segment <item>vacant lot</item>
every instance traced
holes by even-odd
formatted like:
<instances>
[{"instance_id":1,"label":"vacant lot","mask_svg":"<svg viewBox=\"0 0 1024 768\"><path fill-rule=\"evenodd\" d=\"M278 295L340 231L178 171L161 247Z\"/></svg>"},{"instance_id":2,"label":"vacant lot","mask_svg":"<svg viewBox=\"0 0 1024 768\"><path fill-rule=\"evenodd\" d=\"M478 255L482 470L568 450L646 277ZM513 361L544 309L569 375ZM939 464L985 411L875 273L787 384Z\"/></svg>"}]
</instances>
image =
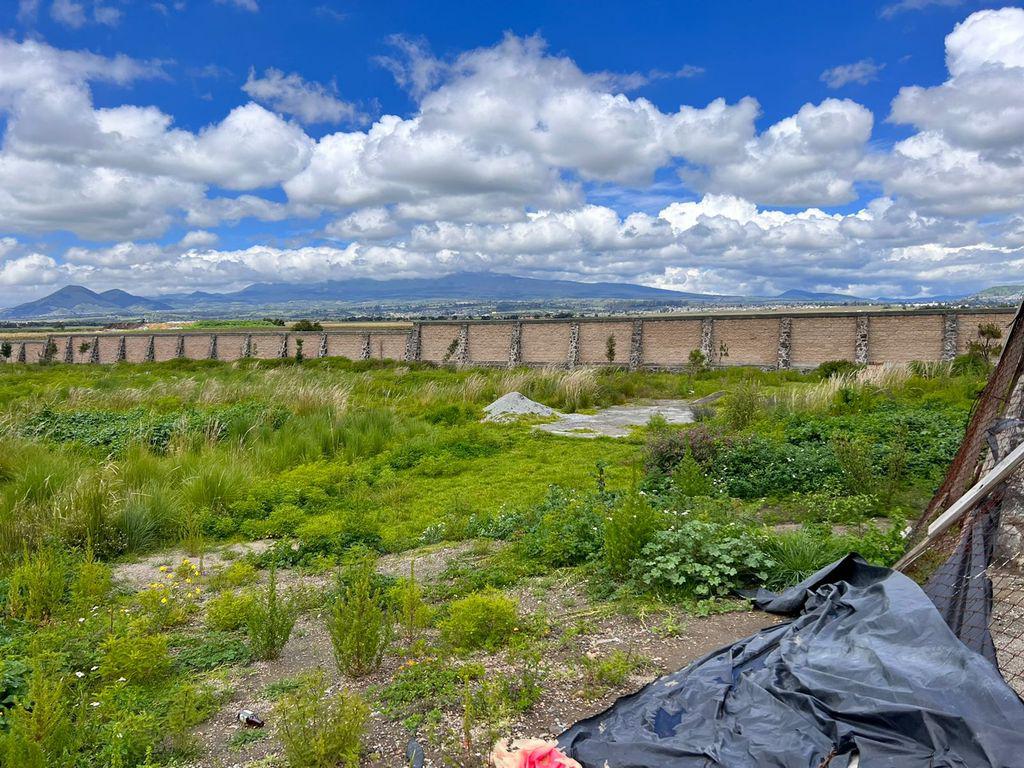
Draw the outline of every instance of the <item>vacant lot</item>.
<instances>
[{"instance_id":1,"label":"vacant lot","mask_svg":"<svg viewBox=\"0 0 1024 768\"><path fill-rule=\"evenodd\" d=\"M886 564L901 553L898 529L928 499L955 450L983 375L946 366L774 373L738 369L671 374L588 370L462 370L325 359L100 366L3 366L0 377L0 760L9 766L394 766L404 764L407 741L418 740L432 765L481 766L495 737L550 735L660 674L771 622L731 595L741 586L785 587L850 549ZM512 390L567 413L653 399L708 399L693 424L670 426L656 419L625 437L587 439L535 430L535 423L480 423L484 405ZM235 716L247 708L266 720L266 728L246 728Z\"/></svg>"}]
</instances>

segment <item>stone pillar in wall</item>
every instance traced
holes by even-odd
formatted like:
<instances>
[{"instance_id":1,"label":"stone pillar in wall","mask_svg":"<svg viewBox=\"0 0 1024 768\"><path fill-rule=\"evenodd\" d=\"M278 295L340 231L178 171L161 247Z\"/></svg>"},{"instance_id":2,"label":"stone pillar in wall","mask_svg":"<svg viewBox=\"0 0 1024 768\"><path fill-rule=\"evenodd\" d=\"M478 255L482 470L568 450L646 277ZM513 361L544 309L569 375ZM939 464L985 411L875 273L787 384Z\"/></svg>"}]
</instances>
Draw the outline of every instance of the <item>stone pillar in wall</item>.
<instances>
[{"instance_id":1,"label":"stone pillar in wall","mask_svg":"<svg viewBox=\"0 0 1024 768\"><path fill-rule=\"evenodd\" d=\"M19 347L19 350L16 357L16 362L23 363L27 363L27 354L26 343L22 342Z\"/></svg>"},{"instance_id":2,"label":"stone pillar in wall","mask_svg":"<svg viewBox=\"0 0 1024 768\"><path fill-rule=\"evenodd\" d=\"M522 361L522 329L523 325L521 321L516 321L512 327L509 352L508 367L513 368L519 366Z\"/></svg>"},{"instance_id":3,"label":"stone pillar in wall","mask_svg":"<svg viewBox=\"0 0 1024 768\"><path fill-rule=\"evenodd\" d=\"M155 362L156 353L155 346L155 335L149 335L145 358L145 362Z\"/></svg>"},{"instance_id":4,"label":"stone pillar in wall","mask_svg":"<svg viewBox=\"0 0 1024 768\"><path fill-rule=\"evenodd\" d=\"M44 342L44 346L42 351L40 354L40 362L46 364L52 363L57 350L57 348L52 336L47 336Z\"/></svg>"},{"instance_id":5,"label":"stone pillar in wall","mask_svg":"<svg viewBox=\"0 0 1024 768\"><path fill-rule=\"evenodd\" d=\"M176 341L176 346L175 357L178 359L185 359L185 338L183 334L178 334Z\"/></svg>"},{"instance_id":6,"label":"stone pillar in wall","mask_svg":"<svg viewBox=\"0 0 1024 768\"><path fill-rule=\"evenodd\" d=\"M63 363L70 364L74 362L74 346L73 342L74 340L72 336L68 336L66 340L63 356Z\"/></svg>"},{"instance_id":7,"label":"stone pillar in wall","mask_svg":"<svg viewBox=\"0 0 1024 768\"><path fill-rule=\"evenodd\" d=\"M214 360L218 360L218 334L211 334L210 339L208 355L208 359Z\"/></svg>"},{"instance_id":8,"label":"stone pillar in wall","mask_svg":"<svg viewBox=\"0 0 1024 768\"><path fill-rule=\"evenodd\" d=\"M958 346L958 318L955 312L943 315L942 361L951 361L956 357Z\"/></svg>"},{"instance_id":9,"label":"stone pillar in wall","mask_svg":"<svg viewBox=\"0 0 1024 768\"><path fill-rule=\"evenodd\" d=\"M573 368L579 365L580 359L580 326L578 322L573 322L570 326L570 335L567 362L568 368Z\"/></svg>"},{"instance_id":10,"label":"stone pillar in wall","mask_svg":"<svg viewBox=\"0 0 1024 768\"><path fill-rule=\"evenodd\" d=\"M869 318L866 314L857 316L855 348L855 363L860 364L867 364L869 360Z\"/></svg>"},{"instance_id":11,"label":"stone pillar in wall","mask_svg":"<svg viewBox=\"0 0 1024 768\"><path fill-rule=\"evenodd\" d=\"M328 352L328 337L326 333L322 333L320 337L320 341L318 351L318 357L322 358L327 356Z\"/></svg>"},{"instance_id":12,"label":"stone pillar in wall","mask_svg":"<svg viewBox=\"0 0 1024 768\"><path fill-rule=\"evenodd\" d=\"M118 362L122 362L126 360L126 337L123 335L119 337L115 361Z\"/></svg>"},{"instance_id":13,"label":"stone pillar in wall","mask_svg":"<svg viewBox=\"0 0 1024 768\"><path fill-rule=\"evenodd\" d=\"M633 319L628 363L629 370L634 371L640 369L643 364L643 319Z\"/></svg>"},{"instance_id":14,"label":"stone pillar in wall","mask_svg":"<svg viewBox=\"0 0 1024 768\"><path fill-rule=\"evenodd\" d=\"M288 357L288 344L289 334L286 333L281 335L281 343L278 352L278 358L284 358Z\"/></svg>"},{"instance_id":15,"label":"stone pillar in wall","mask_svg":"<svg viewBox=\"0 0 1024 768\"><path fill-rule=\"evenodd\" d=\"M469 360L469 328L468 324L460 324L457 340L457 344L453 359L456 364L460 366L468 364Z\"/></svg>"},{"instance_id":16,"label":"stone pillar in wall","mask_svg":"<svg viewBox=\"0 0 1024 768\"><path fill-rule=\"evenodd\" d=\"M714 318L701 318L701 336L700 349L705 359L710 365L714 360Z\"/></svg>"},{"instance_id":17,"label":"stone pillar in wall","mask_svg":"<svg viewBox=\"0 0 1024 768\"><path fill-rule=\"evenodd\" d=\"M252 335L247 333L243 342L242 354L242 358L250 358L253 356L253 352Z\"/></svg>"},{"instance_id":18,"label":"stone pillar in wall","mask_svg":"<svg viewBox=\"0 0 1024 768\"><path fill-rule=\"evenodd\" d=\"M781 370L789 369L791 365L792 341L792 318L788 317L782 317L779 321L779 333L777 355L777 368Z\"/></svg>"},{"instance_id":19,"label":"stone pillar in wall","mask_svg":"<svg viewBox=\"0 0 1024 768\"><path fill-rule=\"evenodd\" d=\"M415 323L407 336L404 358L405 362L412 362L419 361L421 357L421 331L422 327L420 323Z\"/></svg>"},{"instance_id":20,"label":"stone pillar in wall","mask_svg":"<svg viewBox=\"0 0 1024 768\"><path fill-rule=\"evenodd\" d=\"M100 360L99 337L97 336L92 339L90 350L90 363L97 364L101 361Z\"/></svg>"},{"instance_id":21,"label":"stone pillar in wall","mask_svg":"<svg viewBox=\"0 0 1024 768\"><path fill-rule=\"evenodd\" d=\"M369 333L363 333L362 340L360 358L364 360L370 359L371 355L371 338Z\"/></svg>"}]
</instances>

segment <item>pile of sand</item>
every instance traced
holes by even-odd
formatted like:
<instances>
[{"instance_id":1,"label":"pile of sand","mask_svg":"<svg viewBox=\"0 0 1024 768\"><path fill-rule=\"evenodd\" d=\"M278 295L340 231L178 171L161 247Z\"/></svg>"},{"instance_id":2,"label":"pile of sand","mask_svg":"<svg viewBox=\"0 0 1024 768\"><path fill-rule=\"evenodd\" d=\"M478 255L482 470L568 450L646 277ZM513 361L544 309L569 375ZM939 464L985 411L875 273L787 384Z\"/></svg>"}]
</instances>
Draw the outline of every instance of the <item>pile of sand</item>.
<instances>
[{"instance_id":1,"label":"pile of sand","mask_svg":"<svg viewBox=\"0 0 1024 768\"><path fill-rule=\"evenodd\" d=\"M485 414L484 421L497 422L513 421L522 416L532 416L549 417L559 413L551 408L528 398L519 392L513 391L502 396L484 408Z\"/></svg>"}]
</instances>

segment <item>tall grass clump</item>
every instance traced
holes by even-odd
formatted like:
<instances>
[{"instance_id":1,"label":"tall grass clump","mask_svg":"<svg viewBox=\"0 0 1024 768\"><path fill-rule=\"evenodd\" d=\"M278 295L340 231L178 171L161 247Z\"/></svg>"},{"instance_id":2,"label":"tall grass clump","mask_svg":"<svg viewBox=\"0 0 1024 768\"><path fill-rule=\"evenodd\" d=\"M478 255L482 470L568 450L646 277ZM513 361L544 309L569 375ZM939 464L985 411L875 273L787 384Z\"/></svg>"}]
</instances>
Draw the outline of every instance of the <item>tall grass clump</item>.
<instances>
[{"instance_id":1,"label":"tall grass clump","mask_svg":"<svg viewBox=\"0 0 1024 768\"><path fill-rule=\"evenodd\" d=\"M761 384L753 378L744 378L735 384L723 399L720 408L722 419L731 430L741 430L746 428L761 416L765 403L765 398Z\"/></svg>"},{"instance_id":2,"label":"tall grass clump","mask_svg":"<svg viewBox=\"0 0 1024 768\"><path fill-rule=\"evenodd\" d=\"M345 674L356 678L378 669L392 637L393 621L384 593L376 586L374 562L370 556L360 555L338 576L335 593L327 621L337 667Z\"/></svg>"}]
</instances>

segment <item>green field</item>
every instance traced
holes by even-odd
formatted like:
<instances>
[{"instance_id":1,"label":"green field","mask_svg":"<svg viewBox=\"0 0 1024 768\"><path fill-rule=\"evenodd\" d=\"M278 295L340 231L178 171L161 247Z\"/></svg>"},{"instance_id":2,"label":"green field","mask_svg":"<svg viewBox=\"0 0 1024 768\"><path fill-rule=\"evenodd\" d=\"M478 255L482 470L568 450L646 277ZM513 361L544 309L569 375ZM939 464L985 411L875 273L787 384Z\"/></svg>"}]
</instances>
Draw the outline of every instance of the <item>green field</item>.
<instances>
[{"instance_id":1,"label":"green field","mask_svg":"<svg viewBox=\"0 0 1024 768\"><path fill-rule=\"evenodd\" d=\"M650 678L692 625L747 608L733 590L753 586L785 587L852 549L879 563L892 563L903 550L898 529L928 501L956 449L985 372L963 365L796 373L737 369L670 374L600 370L456 370L368 361L324 359L95 366L5 365L0 374L0 766L393 765L413 735L444 765L483 765L487 747L497 736L555 728L558 718L538 703L557 696L574 702L559 718L575 717ZM581 439L538 432L529 423L481 424L482 407L510 390L568 412L653 398L693 399L724 392L686 427L651 422L625 439ZM269 718L265 731L220 727L250 700Z\"/></svg>"}]
</instances>

